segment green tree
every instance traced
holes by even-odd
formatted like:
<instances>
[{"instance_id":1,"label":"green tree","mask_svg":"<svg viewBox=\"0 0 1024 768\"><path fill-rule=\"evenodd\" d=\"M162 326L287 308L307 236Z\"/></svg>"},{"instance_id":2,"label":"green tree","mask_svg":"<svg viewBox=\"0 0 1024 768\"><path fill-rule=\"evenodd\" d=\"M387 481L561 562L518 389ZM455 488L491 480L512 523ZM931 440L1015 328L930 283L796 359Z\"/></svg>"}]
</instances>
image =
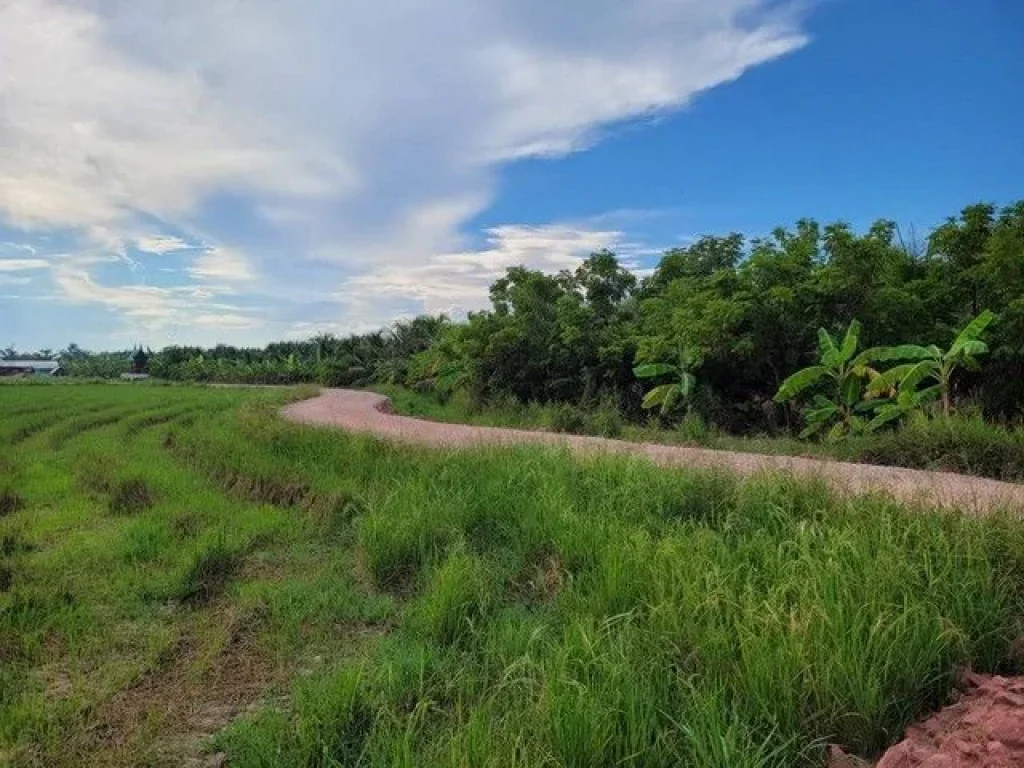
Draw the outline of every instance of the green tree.
<instances>
[{"instance_id":1,"label":"green tree","mask_svg":"<svg viewBox=\"0 0 1024 768\"><path fill-rule=\"evenodd\" d=\"M136 374L143 374L147 372L148 366L149 356L144 349L140 345L136 350L132 357L132 372Z\"/></svg>"}]
</instances>

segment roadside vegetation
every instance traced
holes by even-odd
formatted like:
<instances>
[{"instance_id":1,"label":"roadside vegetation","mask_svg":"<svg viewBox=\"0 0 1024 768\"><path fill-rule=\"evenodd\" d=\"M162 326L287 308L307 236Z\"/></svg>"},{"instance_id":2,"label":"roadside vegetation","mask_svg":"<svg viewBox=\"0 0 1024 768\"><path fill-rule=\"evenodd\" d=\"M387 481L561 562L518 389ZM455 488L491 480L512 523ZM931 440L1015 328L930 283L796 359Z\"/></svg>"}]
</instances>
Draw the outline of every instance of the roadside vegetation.
<instances>
[{"instance_id":1,"label":"roadside vegetation","mask_svg":"<svg viewBox=\"0 0 1024 768\"><path fill-rule=\"evenodd\" d=\"M566 404L520 403L511 397L481 405L462 393L444 398L402 387L378 385L372 389L388 396L399 414L443 422L585 434L641 442L689 445L714 449L777 455L791 455L959 473L1013 482L1024 482L1024 428L988 423L974 407L949 416L922 411L908 415L898 428L847 436L839 441L817 441L800 439L794 436L732 435L710 426L695 414L685 415L668 426L655 416L641 422L626 422L615 409L604 405L586 410Z\"/></svg>"},{"instance_id":2,"label":"roadside vegetation","mask_svg":"<svg viewBox=\"0 0 1024 768\"><path fill-rule=\"evenodd\" d=\"M328 386L404 388L437 402L437 410L561 430L691 441L778 452L822 454L915 467L944 468L1018 481L1024 472L1021 425L1024 404L1024 201L1000 209L988 204L970 205L922 238L882 219L860 234L841 222L824 226L806 219L751 241L739 235L709 236L667 251L642 280L611 252L594 253L574 270L549 275L522 267L511 268L490 287L491 308L456 322L442 317L416 317L375 333L275 343L262 348L184 347L91 354L73 344L58 354L65 374L77 377L115 377L129 370L168 380L276 384L313 382Z\"/></svg>"},{"instance_id":3,"label":"roadside vegetation","mask_svg":"<svg viewBox=\"0 0 1024 768\"><path fill-rule=\"evenodd\" d=\"M206 752L225 752L229 766L698 766L710 768L822 766L827 742L869 757L896 740L912 718L943 703L959 669L1018 672L1024 598L1024 527L1007 514L980 518L905 507L880 497L838 498L821 486L770 475L747 480L714 473L660 469L627 457L578 458L538 446L471 451L427 450L283 423L275 411L289 398L313 393L136 384L0 386L0 761L17 766L182 765Z\"/></svg>"}]
</instances>

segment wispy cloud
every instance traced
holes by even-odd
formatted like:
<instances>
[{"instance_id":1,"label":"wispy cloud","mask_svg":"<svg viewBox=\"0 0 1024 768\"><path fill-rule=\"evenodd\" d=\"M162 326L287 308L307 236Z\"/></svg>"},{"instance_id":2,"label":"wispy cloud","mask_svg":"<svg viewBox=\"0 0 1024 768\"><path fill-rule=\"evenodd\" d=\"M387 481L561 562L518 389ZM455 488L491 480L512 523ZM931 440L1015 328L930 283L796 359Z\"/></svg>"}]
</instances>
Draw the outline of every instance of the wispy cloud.
<instances>
[{"instance_id":1,"label":"wispy cloud","mask_svg":"<svg viewBox=\"0 0 1024 768\"><path fill-rule=\"evenodd\" d=\"M52 269L54 282L68 302L80 304L98 304L123 316L140 332L173 332L194 326L206 328L250 329L261 325L262 317L239 307L214 301L215 294L189 286L172 288L142 285L112 286L103 284L95 280L86 267L73 261L55 264ZM214 336L214 341L224 340Z\"/></svg>"},{"instance_id":2,"label":"wispy cloud","mask_svg":"<svg viewBox=\"0 0 1024 768\"><path fill-rule=\"evenodd\" d=\"M493 202L501 165L526 157L553 157L591 147L611 125L684 107L696 95L805 44L798 17L788 3L771 0L551 0L341 3L330 0L169 3L162 0L9 0L0 7L0 146L0 215L16 242L51 233L77 238L79 250L124 259L180 259L180 277L197 285L218 283L280 305L282 315L313 295L330 294L341 317L306 320L354 325L368 322L361 312L405 312L414 304L478 303L491 276L516 259L558 265L592 244L608 244L608 232L629 230L622 217L578 227L577 234L512 227L492 230L486 247L474 252L463 226ZM104 285L94 265L54 268L55 282L70 302L93 300L132 322L167 311L174 298L146 285ZM373 305L365 291L390 291L401 303ZM208 312L203 323L221 319L226 330L240 327L230 312Z\"/></svg>"},{"instance_id":3,"label":"wispy cloud","mask_svg":"<svg viewBox=\"0 0 1024 768\"><path fill-rule=\"evenodd\" d=\"M252 266L247 258L241 253L233 249L220 246L214 246L208 248L199 255L188 269L189 274L198 280L204 281L234 283L253 281L256 277Z\"/></svg>"},{"instance_id":4,"label":"wispy cloud","mask_svg":"<svg viewBox=\"0 0 1024 768\"><path fill-rule=\"evenodd\" d=\"M43 259L14 259L0 258L0 272L8 272L41 269L46 269L50 263Z\"/></svg>"},{"instance_id":5,"label":"wispy cloud","mask_svg":"<svg viewBox=\"0 0 1024 768\"><path fill-rule=\"evenodd\" d=\"M181 238L169 235L143 235L135 239L134 244L137 249L144 252L154 254L161 255L194 248L195 246Z\"/></svg>"}]
</instances>

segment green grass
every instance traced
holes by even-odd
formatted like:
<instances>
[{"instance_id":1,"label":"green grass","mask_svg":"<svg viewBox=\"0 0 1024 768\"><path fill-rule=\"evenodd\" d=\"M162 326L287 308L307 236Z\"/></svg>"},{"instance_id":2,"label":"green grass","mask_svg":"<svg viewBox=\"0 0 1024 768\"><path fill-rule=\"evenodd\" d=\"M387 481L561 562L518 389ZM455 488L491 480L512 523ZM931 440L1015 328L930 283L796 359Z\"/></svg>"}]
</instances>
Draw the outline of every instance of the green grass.
<instances>
[{"instance_id":1,"label":"green grass","mask_svg":"<svg viewBox=\"0 0 1024 768\"><path fill-rule=\"evenodd\" d=\"M179 765L202 747L227 751L231 767L269 766L822 766L827 741L868 757L898 738L907 722L943 701L960 666L1009 673L1022 663L1011 654L1024 607L1024 527L1004 514L985 519L906 508L881 498L838 499L821 486L768 475L744 482L721 474L665 470L622 457L578 458L540 447L435 452L282 423L274 413L290 392L124 385L0 386L0 434L1 490L18 500L0 520L0 702L0 761L18 765ZM13 443L19 423L52 410L62 416Z\"/></svg>"},{"instance_id":2,"label":"green grass","mask_svg":"<svg viewBox=\"0 0 1024 768\"><path fill-rule=\"evenodd\" d=\"M603 404L587 410L567 405L522 404L511 398L487 405L474 404L463 392L443 401L434 396L395 386L378 386L373 389L389 396L398 413L437 421L596 435L635 441L698 446L715 449L778 455L793 455L962 473L1013 482L1024 482L1024 427L1010 428L986 422L974 412L946 417L917 415L899 428L849 437L838 443L811 442L785 436L735 436L709 427L697 416L687 416L674 428L666 428L652 418L647 424L626 423L611 405Z\"/></svg>"}]
</instances>

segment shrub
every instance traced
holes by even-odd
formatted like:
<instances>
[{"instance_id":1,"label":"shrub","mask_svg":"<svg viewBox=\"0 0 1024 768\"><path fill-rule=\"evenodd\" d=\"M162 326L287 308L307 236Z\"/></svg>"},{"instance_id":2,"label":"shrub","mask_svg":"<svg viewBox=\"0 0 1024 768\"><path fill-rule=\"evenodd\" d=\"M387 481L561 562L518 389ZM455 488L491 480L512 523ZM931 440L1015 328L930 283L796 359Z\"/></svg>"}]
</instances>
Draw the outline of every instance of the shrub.
<instances>
[{"instance_id":1,"label":"shrub","mask_svg":"<svg viewBox=\"0 0 1024 768\"><path fill-rule=\"evenodd\" d=\"M603 403L586 415L586 430L587 434L595 435L612 438L620 436L624 426L622 415L614 405L607 403Z\"/></svg>"},{"instance_id":2,"label":"shrub","mask_svg":"<svg viewBox=\"0 0 1024 768\"><path fill-rule=\"evenodd\" d=\"M556 432L567 433L582 433L586 425L586 416L578 407L565 403L554 406L551 412L551 429Z\"/></svg>"},{"instance_id":3,"label":"shrub","mask_svg":"<svg viewBox=\"0 0 1024 768\"><path fill-rule=\"evenodd\" d=\"M855 461L964 473L1011 481L1024 480L1024 430L1013 430L987 423L979 416L929 416L917 414L900 429L872 434L853 439L843 450L843 455Z\"/></svg>"}]
</instances>

